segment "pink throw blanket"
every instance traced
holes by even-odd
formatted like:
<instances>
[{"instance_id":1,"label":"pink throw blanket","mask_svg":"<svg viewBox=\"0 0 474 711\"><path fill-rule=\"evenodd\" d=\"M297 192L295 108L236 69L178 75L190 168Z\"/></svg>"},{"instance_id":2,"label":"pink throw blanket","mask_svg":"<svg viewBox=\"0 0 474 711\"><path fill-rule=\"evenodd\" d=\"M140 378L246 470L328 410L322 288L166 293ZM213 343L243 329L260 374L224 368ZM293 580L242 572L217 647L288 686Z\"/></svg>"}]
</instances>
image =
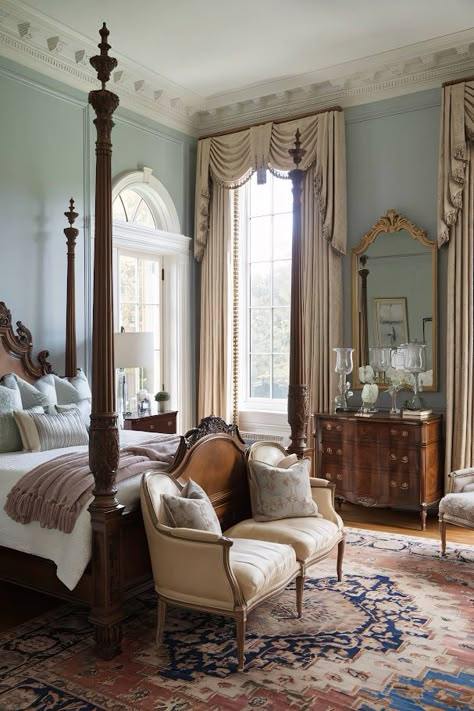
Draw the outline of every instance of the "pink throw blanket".
<instances>
[{"instance_id":1,"label":"pink throw blanket","mask_svg":"<svg viewBox=\"0 0 474 711\"><path fill-rule=\"evenodd\" d=\"M94 480L89 468L89 453L68 453L40 465L24 475L8 494L4 510L15 521L25 524L38 520L42 528L53 528L67 533L71 532L80 513L92 496ZM121 448L119 465L116 476L117 484L127 479L151 470L165 472L173 460L180 438L175 435L163 435L140 444Z\"/></svg>"}]
</instances>

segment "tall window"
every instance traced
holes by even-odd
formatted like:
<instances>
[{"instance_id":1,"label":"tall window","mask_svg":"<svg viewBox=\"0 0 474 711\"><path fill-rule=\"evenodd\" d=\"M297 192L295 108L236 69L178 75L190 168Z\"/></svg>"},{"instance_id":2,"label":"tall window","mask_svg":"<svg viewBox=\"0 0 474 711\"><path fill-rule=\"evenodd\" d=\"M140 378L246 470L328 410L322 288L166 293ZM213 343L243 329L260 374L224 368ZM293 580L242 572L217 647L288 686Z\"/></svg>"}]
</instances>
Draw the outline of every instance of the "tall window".
<instances>
[{"instance_id":1,"label":"tall window","mask_svg":"<svg viewBox=\"0 0 474 711\"><path fill-rule=\"evenodd\" d=\"M240 307L241 337L240 361L241 365L240 408L285 410L288 390L289 371L290 315L292 220L292 202L291 181L275 177L268 173L266 183L258 186L256 175L241 190L241 223L243 227L241 239L241 287L242 299Z\"/></svg>"},{"instance_id":2,"label":"tall window","mask_svg":"<svg viewBox=\"0 0 474 711\"><path fill-rule=\"evenodd\" d=\"M135 398L139 389L144 388L153 394L161 389L162 377L161 347L160 340L162 318L161 313L161 258L151 255L143 255L119 249L118 254L119 296L119 315L120 327L124 328L126 332L152 332L154 336L154 366L153 373L149 373L146 368L129 369L127 373L128 379L129 399Z\"/></svg>"},{"instance_id":3,"label":"tall window","mask_svg":"<svg viewBox=\"0 0 474 711\"><path fill-rule=\"evenodd\" d=\"M126 188L116 197L113 203L113 219L122 220L129 223L133 223L155 229L157 226L152 212L148 204L144 198L134 190L130 188Z\"/></svg>"}]
</instances>

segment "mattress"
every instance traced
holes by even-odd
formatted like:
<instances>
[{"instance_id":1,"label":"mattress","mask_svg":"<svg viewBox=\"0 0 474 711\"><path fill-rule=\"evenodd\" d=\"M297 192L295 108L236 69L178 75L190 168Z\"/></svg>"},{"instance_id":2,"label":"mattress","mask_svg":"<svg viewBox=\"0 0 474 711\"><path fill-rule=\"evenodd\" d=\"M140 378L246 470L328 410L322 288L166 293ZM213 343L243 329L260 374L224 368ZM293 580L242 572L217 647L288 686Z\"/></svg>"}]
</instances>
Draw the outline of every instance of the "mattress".
<instances>
[{"instance_id":1,"label":"mattress","mask_svg":"<svg viewBox=\"0 0 474 711\"><path fill-rule=\"evenodd\" d=\"M72 591L82 576L91 558L92 538L90 515L88 508L90 501L81 512L71 533L67 534L54 529L41 528L37 521L25 525L14 521L5 513L4 507L8 493L24 474L41 464L67 453L87 451L88 446L81 446L40 452L20 452L0 454L0 545L51 560L57 565L57 576L66 587ZM117 498L120 503L126 506L137 502L139 498L140 476L136 476L121 483L118 488ZM121 447L150 440L150 433L120 430Z\"/></svg>"}]
</instances>

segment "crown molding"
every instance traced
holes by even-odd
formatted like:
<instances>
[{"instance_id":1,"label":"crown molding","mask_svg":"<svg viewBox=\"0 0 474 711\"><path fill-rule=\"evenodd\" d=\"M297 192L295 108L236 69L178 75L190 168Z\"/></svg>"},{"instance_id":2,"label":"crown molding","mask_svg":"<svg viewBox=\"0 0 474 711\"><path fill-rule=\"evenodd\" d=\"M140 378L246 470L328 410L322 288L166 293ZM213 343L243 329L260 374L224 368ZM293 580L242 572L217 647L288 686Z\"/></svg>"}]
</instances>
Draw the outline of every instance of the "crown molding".
<instances>
[{"instance_id":1,"label":"crown molding","mask_svg":"<svg viewBox=\"0 0 474 711\"><path fill-rule=\"evenodd\" d=\"M205 99L187 89L123 56L113 48L112 53L119 61L118 69L113 73L110 88L119 95L121 106L188 135L197 136L234 128L252 123L294 116L336 104L348 107L438 87L444 82L474 73L474 27L467 30L402 48L277 81L265 83ZM97 87L97 77L88 59L99 51L95 42L56 22L18 0L3 0L0 15L0 54L29 68L86 92Z\"/></svg>"}]
</instances>

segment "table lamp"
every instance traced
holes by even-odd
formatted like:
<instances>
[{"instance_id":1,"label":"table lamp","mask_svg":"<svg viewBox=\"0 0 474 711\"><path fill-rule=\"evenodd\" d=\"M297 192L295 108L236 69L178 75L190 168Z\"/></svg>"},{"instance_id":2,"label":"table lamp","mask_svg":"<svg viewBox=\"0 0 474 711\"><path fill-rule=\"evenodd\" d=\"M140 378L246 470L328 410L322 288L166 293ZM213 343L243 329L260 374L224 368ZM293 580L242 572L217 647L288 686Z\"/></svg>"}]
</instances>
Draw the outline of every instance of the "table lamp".
<instances>
[{"instance_id":1,"label":"table lamp","mask_svg":"<svg viewBox=\"0 0 474 711\"><path fill-rule=\"evenodd\" d=\"M153 352L154 338L152 332L127 332L114 333L115 366L119 371L119 385L118 390L121 401L121 409L123 417L130 416L131 413L129 409L127 375L124 369L135 368L153 368Z\"/></svg>"}]
</instances>

